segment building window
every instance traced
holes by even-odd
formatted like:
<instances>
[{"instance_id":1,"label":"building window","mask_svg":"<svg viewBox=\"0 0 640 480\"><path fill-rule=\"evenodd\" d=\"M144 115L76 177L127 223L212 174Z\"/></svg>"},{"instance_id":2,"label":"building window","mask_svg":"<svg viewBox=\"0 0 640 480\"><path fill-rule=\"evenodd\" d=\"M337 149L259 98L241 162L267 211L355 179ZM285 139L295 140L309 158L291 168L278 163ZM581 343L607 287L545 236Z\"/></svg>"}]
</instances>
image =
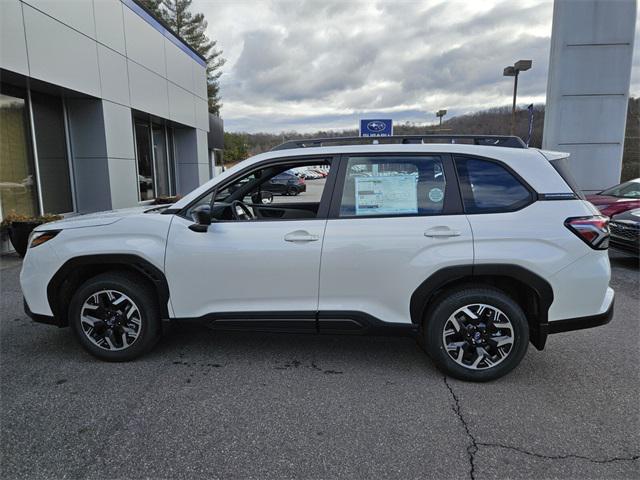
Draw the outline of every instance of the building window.
<instances>
[{"instance_id":1,"label":"building window","mask_svg":"<svg viewBox=\"0 0 640 480\"><path fill-rule=\"evenodd\" d=\"M63 103L61 97L48 95L31 91L31 97L36 147L43 210L47 213L68 213L74 211L73 204L69 161L67 153L67 147Z\"/></svg>"},{"instance_id":2,"label":"building window","mask_svg":"<svg viewBox=\"0 0 640 480\"><path fill-rule=\"evenodd\" d=\"M157 196L161 197L166 196L170 196L170 181L168 155L166 136L166 132L164 126L153 124L152 127L152 135L153 153L155 161L157 186Z\"/></svg>"},{"instance_id":3,"label":"building window","mask_svg":"<svg viewBox=\"0 0 640 480\"><path fill-rule=\"evenodd\" d=\"M138 166L138 180L140 197L141 201L151 200L160 197L173 195L175 191L175 169L173 163L173 140L172 135L173 129L146 119L134 118L135 129L136 151Z\"/></svg>"},{"instance_id":4,"label":"building window","mask_svg":"<svg viewBox=\"0 0 640 480\"><path fill-rule=\"evenodd\" d=\"M28 124L28 107L25 91L3 85L0 91L0 209L0 214L5 216L13 212L24 215L33 216L39 212L37 200L36 181Z\"/></svg>"}]
</instances>

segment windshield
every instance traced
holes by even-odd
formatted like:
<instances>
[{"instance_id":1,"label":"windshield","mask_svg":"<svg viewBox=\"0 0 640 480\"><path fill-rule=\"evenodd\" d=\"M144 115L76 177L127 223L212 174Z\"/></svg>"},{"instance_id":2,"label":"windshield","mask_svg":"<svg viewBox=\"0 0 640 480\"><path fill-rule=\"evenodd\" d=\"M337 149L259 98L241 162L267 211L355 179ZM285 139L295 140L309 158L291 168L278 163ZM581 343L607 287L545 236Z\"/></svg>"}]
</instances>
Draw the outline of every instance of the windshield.
<instances>
[{"instance_id":1,"label":"windshield","mask_svg":"<svg viewBox=\"0 0 640 480\"><path fill-rule=\"evenodd\" d=\"M604 195L622 198L640 199L640 180L636 179L621 184L601 192L600 195Z\"/></svg>"}]
</instances>

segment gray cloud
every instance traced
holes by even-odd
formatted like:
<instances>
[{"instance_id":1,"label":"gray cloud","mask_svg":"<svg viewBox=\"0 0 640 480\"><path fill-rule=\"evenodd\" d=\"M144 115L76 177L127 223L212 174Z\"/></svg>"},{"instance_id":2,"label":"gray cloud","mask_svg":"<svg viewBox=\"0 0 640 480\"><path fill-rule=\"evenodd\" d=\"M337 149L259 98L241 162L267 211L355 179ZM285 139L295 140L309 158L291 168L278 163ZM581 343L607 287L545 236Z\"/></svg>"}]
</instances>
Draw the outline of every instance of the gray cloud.
<instances>
[{"instance_id":1,"label":"gray cloud","mask_svg":"<svg viewBox=\"0 0 640 480\"><path fill-rule=\"evenodd\" d=\"M376 114L390 116L399 121L434 122L433 112L441 107L460 113L510 103L512 80L502 76L502 68L521 58L532 58L534 68L522 75L519 87L519 102L526 103L544 101L551 29L552 4L551 0L411 1L266 0L262 1L195 0L194 7L205 12L210 25L209 34L218 40L228 59L222 79L223 113L228 130L263 130L336 128L355 127L358 116ZM636 67L632 77L632 94L640 84ZM640 63L637 47L633 64Z\"/></svg>"}]
</instances>

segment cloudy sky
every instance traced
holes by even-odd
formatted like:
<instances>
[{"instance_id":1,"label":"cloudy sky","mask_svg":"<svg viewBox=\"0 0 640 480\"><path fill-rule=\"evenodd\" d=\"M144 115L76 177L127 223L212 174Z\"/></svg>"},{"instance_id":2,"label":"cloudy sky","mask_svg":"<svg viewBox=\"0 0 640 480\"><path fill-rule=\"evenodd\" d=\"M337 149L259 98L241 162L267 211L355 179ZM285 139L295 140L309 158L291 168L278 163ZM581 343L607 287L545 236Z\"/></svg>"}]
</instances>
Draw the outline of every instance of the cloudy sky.
<instances>
[{"instance_id":1,"label":"cloudy sky","mask_svg":"<svg viewBox=\"0 0 640 480\"><path fill-rule=\"evenodd\" d=\"M413 1L391 0L194 0L193 8L206 14L210 37L217 40L227 60L221 82L225 130L246 132L356 128L359 117L391 117L396 122L434 123L436 119L433 112L445 107L453 115L511 103L512 79L502 76L502 68L519 59L533 59L533 68L520 76L518 103L544 102L545 96L553 4L551 0L485 0L469 1L433 0ZM636 48L631 92L640 95L640 48Z\"/></svg>"}]
</instances>

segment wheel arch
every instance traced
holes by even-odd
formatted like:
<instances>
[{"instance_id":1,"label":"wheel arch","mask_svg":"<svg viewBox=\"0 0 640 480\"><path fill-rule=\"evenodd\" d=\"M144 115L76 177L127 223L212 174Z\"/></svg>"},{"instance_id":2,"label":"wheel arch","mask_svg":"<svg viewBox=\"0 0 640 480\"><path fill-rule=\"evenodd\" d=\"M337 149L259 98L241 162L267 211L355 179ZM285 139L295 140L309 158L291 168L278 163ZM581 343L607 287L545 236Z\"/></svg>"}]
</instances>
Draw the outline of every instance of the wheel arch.
<instances>
[{"instance_id":1,"label":"wheel arch","mask_svg":"<svg viewBox=\"0 0 640 480\"><path fill-rule=\"evenodd\" d=\"M68 326L68 305L73 294L80 284L96 275L109 271L126 271L136 273L152 286L157 296L159 310L162 318L170 318L168 309L169 293L168 283L164 274L161 270L147 260L135 254L99 254L75 257L64 263L51 279L47 287L47 296L50 307L59 326Z\"/></svg>"},{"instance_id":2,"label":"wheel arch","mask_svg":"<svg viewBox=\"0 0 640 480\"><path fill-rule=\"evenodd\" d=\"M519 265L507 264L481 264L479 265L462 265L447 267L437 271L418 286L411 296L410 301L410 314L412 323L420 325L429 306L442 294L449 290L465 284L484 285L489 285L499 288L516 300L524 310L530 327L530 341L537 349L543 350L548 332L548 311L553 301L553 289L547 281L535 273Z\"/></svg>"}]
</instances>

